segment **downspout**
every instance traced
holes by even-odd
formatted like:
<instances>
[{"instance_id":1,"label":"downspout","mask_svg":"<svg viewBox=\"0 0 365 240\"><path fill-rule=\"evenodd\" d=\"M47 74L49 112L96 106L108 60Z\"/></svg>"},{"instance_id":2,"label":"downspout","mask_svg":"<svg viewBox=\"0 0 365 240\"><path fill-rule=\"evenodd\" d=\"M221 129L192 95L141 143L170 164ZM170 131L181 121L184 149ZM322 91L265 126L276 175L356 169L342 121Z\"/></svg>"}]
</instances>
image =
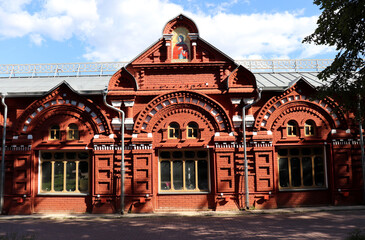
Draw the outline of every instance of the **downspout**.
<instances>
[{"instance_id":1,"label":"downspout","mask_svg":"<svg viewBox=\"0 0 365 240\"><path fill-rule=\"evenodd\" d=\"M246 209L249 209L249 197L248 170L247 152L246 139L246 119L245 121L246 114L246 110L256 103L261 99L261 94L262 90L263 89L259 88L258 96L256 100L250 104L246 105L243 106L242 111L242 119L243 135L243 139L244 155L244 159L245 179L245 203Z\"/></svg>"},{"instance_id":2,"label":"downspout","mask_svg":"<svg viewBox=\"0 0 365 240\"><path fill-rule=\"evenodd\" d=\"M3 107L4 105L4 122L3 126L2 145L2 149L1 168L1 174L0 195L0 213L1 215L3 211L4 199L5 172L5 161L6 141L6 132L7 118L7 114L8 108L6 104L5 103L5 99L6 93L2 93L1 95L2 103Z\"/></svg>"},{"instance_id":3,"label":"downspout","mask_svg":"<svg viewBox=\"0 0 365 240\"><path fill-rule=\"evenodd\" d=\"M365 161L364 144L363 133L363 129L362 125L363 123L361 115L361 96L359 95L358 103L359 119L358 118L359 122L360 140L361 156L362 168L363 186L363 204L365 204L365 180L364 182L365 176Z\"/></svg>"},{"instance_id":4,"label":"downspout","mask_svg":"<svg viewBox=\"0 0 365 240\"><path fill-rule=\"evenodd\" d=\"M107 103L106 98L108 91L108 89L106 88L103 94L103 96L104 104L108 107L120 113L121 115L121 120L120 118L121 124L121 194L120 205L121 213L123 216L124 212L125 204L124 198L125 200L125 189L124 185L125 179L125 170L124 151L124 128L125 114L123 110L116 108L111 105Z\"/></svg>"}]
</instances>

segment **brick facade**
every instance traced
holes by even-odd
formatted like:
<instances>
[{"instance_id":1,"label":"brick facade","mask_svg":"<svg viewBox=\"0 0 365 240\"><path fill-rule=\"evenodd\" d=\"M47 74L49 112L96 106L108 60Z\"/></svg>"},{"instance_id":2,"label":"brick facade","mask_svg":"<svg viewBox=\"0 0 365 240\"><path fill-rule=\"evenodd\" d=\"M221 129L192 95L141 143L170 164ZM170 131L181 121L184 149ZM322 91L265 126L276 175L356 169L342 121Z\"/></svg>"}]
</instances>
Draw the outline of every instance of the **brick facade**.
<instances>
[{"instance_id":1,"label":"brick facade","mask_svg":"<svg viewBox=\"0 0 365 240\"><path fill-rule=\"evenodd\" d=\"M125 138L125 211L146 212L191 210L234 210L252 207L259 208L269 208L314 205L345 205L362 203L362 182L361 155L358 139L359 132L351 115L343 113L332 99L317 101L310 98L313 88L305 79L300 78L285 90L280 92L264 89L261 99L246 111L246 126L249 197L249 206L245 205L245 179L242 116L243 99L253 100L258 99L258 89L254 75L199 37L199 33L193 21L181 15L167 23L160 40L112 76L109 82L107 100L119 107L126 113ZM24 214L54 212L72 212L111 213L120 211L121 171L120 123L118 113L104 106L102 95L80 95L66 83L62 83L41 97L6 98L9 107L6 142L7 148L5 162L5 214ZM86 175L81 170L80 160L75 161L76 169L68 171L72 161L44 160L44 152L54 154L59 152L88 153ZM79 181L75 190L56 191L57 176L61 176L66 187L70 176L77 176L75 182L86 176L88 189L84 192L76 190L82 187ZM162 177L163 151L173 155L177 151L185 157L167 157L171 173ZM177 42L181 35L185 39L188 53L177 59L173 52L183 44ZM52 191L45 187L47 164L51 164ZM69 140L69 124L77 124L79 138ZM56 125L60 127L59 139L50 140L50 129ZM177 137L170 137L171 123L179 125ZM204 154L190 161L184 154ZM188 164L193 164L193 177L188 176ZM161 187L165 177L175 179L167 182L166 189ZM188 179L193 179L196 188L188 188ZM181 182L178 181L178 164L183 164L181 168ZM287 129L294 120L294 134ZM57 174L55 164L63 164L61 170ZM182 184L184 190L179 190L176 184ZM197 126L196 130L189 129L192 125ZM174 192L169 184L174 184Z\"/></svg>"}]
</instances>

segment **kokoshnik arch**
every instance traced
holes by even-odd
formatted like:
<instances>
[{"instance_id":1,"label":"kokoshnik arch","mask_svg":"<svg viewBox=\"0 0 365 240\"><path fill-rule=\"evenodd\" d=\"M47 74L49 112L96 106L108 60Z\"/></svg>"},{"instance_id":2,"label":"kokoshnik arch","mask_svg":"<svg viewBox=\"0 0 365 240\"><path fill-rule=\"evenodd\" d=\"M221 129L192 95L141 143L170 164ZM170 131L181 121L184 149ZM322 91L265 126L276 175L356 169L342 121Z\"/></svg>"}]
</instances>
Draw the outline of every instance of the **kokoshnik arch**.
<instances>
[{"instance_id":1,"label":"kokoshnik arch","mask_svg":"<svg viewBox=\"0 0 365 240\"><path fill-rule=\"evenodd\" d=\"M121 189L120 173L121 155L121 126L125 126L124 145L125 172L124 187L125 211L136 212L148 212L190 210L234 210L252 207L261 208L291 207L295 206L357 204L362 201L362 183L359 132L352 114L344 114L333 99L318 101L311 98L317 83L316 73L253 73L233 60L201 38L195 23L184 15L180 15L167 23L159 40L112 76L78 76L19 78L1 78L0 83L8 86L6 102L9 107L6 128L5 184L3 214L25 214L51 212L76 212L109 213L120 211ZM125 123L121 123L118 113L105 106L103 102L103 84L108 85L107 101L125 112ZM258 99L258 85L263 88L261 99L245 111L246 130L242 128L242 106ZM244 176L244 160L243 133L246 137L248 176ZM4 123L4 108L1 108L0 121ZM35 85L32 92L26 92L27 85ZM47 89L37 85L56 83ZM247 179L249 196L244 185Z\"/></svg>"}]
</instances>

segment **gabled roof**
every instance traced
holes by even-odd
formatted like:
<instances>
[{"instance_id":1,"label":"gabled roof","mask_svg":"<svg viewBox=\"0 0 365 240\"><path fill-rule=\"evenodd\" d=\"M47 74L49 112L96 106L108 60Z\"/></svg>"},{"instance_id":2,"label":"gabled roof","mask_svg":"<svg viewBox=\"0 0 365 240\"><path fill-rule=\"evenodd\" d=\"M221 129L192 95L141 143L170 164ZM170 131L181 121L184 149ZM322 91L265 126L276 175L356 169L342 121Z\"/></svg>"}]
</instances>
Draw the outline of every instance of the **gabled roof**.
<instances>
[{"instance_id":1,"label":"gabled roof","mask_svg":"<svg viewBox=\"0 0 365 240\"><path fill-rule=\"evenodd\" d=\"M80 94L85 95L101 95L106 86L108 86L111 75L105 75L101 76L72 76L66 77L62 76L50 77L33 77L35 78L25 77L0 78L0 92L7 92L9 97L36 96L41 96L48 92L63 82L67 82L71 88ZM310 85L314 87L322 86L322 82L317 77L318 72L285 72L275 73L269 72L267 73L253 73L257 82L257 87L261 87L265 91L283 91L289 87L295 82L301 79L305 80Z\"/></svg>"}]
</instances>

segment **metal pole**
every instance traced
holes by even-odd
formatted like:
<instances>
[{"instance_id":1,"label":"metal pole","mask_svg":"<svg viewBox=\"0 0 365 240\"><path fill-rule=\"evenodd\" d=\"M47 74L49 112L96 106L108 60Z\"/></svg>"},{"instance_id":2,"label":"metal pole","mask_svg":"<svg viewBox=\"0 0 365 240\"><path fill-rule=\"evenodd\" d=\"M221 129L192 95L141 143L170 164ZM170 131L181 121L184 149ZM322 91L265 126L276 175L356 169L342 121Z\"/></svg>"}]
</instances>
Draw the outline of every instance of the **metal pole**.
<instances>
[{"instance_id":1,"label":"metal pole","mask_svg":"<svg viewBox=\"0 0 365 240\"><path fill-rule=\"evenodd\" d=\"M242 111L242 116L243 138L244 158L245 179L245 203L246 209L249 209L249 186L248 181L249 183L248 174L248 167L247 154L246 135L246 123L245 118L246 114L246 110L254 104L258 102L261 98L261 94L262 90L260 89L259 88L258 97L255 101L250 104L246 105L243 106Z\"/></svg>"},{"instance_id":2,"label":"metal pole","mask_svg":"<svg viewBox=\"0 0 365 240\"><path fill-rule=\"evenodd\" d=\"M125 114L123 110L116 108L111 105L107 103L106 98L108 91L106 88L103 95L104 103L105 105L110 108L116 111L118 111L121 115L121 120L120 118L121 124L121 196L120 205L121 213L123 216L124 212L125 204L124 198L125 200L125 189L124 185L125 179L125 170L124 151L124 128Z\"/></svg>"},{"instance_id":3,"label":"metal pole","mask_svg":"<svg viewBox=\"0 0 365 240\"><path fill-rule=\"evenodd\" d=\"M364 148L363 131L362 125L361 108L361 96L359 95L358 103L359 117L359 122L360 140L361 156L362 164L362 168L363 186L363 204L365 204L365 157Z\"/></svg>"},{"instance_id":4,"label":"metal pole","mask_svg":"<svg viewBox=\"0 0 365 240\"><path fill-rule=\"evenodd\" d=\"M6 141L6 131L7 113L8 109L6 104L5 103L5 95L7 94L2 94L1 97L2 99L2 103L4 107L4 123L3 127L2 144L2 153L1 166L1 170L0 174L1 174L0 194L0 213L1 215L3 211L4 199L4 195L5 175L5 161Z\"/></svg>"}]
</instances>

